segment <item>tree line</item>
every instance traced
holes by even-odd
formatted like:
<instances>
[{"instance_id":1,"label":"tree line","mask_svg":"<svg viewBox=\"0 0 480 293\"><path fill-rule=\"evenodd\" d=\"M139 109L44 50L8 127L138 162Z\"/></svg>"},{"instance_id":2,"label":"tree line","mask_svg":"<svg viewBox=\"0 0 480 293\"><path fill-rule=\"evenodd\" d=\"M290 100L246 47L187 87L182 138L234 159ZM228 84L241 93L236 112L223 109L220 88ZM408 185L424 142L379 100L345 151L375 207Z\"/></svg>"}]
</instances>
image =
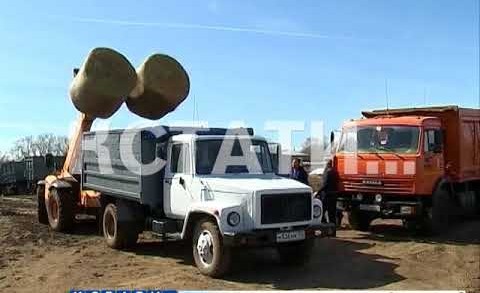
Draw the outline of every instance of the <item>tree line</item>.
<instances>
[{"instance_id":1,"label":"tree line","mask_svg":"<svg viewBox=\"0 0 480 293\"><path fill-rule=\"evenodd\" d=\"M61 156L65 155L68 147L68 138L65 136L60 136L50 133L46 133L35 136L32 135L23 137L15 141L11 149L6 152L0 152L0 162L3 162L14 159L15 160L19 160L29 156L43 156L47 154L51 154L57 156Z\"/></svg>"}]
</instances>

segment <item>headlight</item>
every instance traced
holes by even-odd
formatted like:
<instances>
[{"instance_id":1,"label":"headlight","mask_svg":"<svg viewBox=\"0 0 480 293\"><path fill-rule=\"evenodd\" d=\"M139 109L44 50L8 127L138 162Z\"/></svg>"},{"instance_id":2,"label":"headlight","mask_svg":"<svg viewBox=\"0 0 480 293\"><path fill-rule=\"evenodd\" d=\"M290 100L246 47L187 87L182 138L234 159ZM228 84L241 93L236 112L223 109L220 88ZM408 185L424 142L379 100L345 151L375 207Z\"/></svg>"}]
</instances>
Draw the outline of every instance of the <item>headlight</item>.
<instances>
[{"instance_id":1,"label":"headlight","mask_svg":"<svg viewBox=\"0 0 480 293\"><path fill-rule=\"evenodd\" d=\"M313 214L314 218L318 218L321 217L322 213L322 207L318 205L314 205L313 210Z\"/></svg>"},{"instance_id":2,"label":"headlight","mask_svg":"<svg viewBox=\"0 0 480 293\"><path fill-rule=\"evenodd\" d=\"M236 212L232 212L228 214L227 219L228 224L233 227L238 225L240 222L240 214Z\"/></svg>"},{"instance_id":3,"label":"headlight","mask_svg":"<svg viewBox=\"0 0 480 293\"><path fill-rule=\"evenodd\" d=\"M382 202L382 195L380 194L376 194L375 197L375 201L378 203Z\"/></svg>"},{"instance_id":4,"label":"headlight","mask_svg":"<svg viewBox=\"0 0 480 293\"><path fill-rule=\"evenodd\" d=\"M363 194L359 193L355 196L355 198L356 200L361 201L363 200Z\"/></svg>"}]
</instances>

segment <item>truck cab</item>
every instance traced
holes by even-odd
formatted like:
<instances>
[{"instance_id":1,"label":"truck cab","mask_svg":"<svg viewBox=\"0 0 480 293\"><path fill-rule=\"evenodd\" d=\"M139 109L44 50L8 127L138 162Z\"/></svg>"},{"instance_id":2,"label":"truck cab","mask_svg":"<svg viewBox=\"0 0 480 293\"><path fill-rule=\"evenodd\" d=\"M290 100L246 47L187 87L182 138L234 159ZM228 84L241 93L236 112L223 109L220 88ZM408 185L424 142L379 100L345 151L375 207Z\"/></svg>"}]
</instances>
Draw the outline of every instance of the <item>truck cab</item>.
<instances>
[{"instance_id":1,"label":"truck cab","mask_svg":"<svg viewBox=\"0 0 480 293\"><path fill-rule=\"evenodd\" d=\"M191 213L202 210L220 214L220 231L228 231L231 235L261 229L273 229L287 226L307 226L311 224L312 218L312 193L310 187L293 180L280 177L274 174L272 163L267 143L264 138L256 136L233 136L207 135L203 136L184 134L171 137L167 144L167 161L163 187L164 191L164 211L166 217L174 219L186 219ZM228 165L220 153L225 146L232 158L239 157L244 158L234 161L235 165ZM235 225L229 225L228 215L235 212L239 215L234 218L241 220ZM285 205L287 202L296 206L291 210ZM241 152L251 152L253 156L246 156Z\"/></svg>"},{"instance_id":2,"label":"truck cab","mask_svg":"<svg viewBox=\"0 0 480 293\"><path fill-rule=\"evenodd\" d=\"M339 174L339 190L343 197L354 209L358 209L363 218L366 211L372 215L367 221L371 220L375 216L390 218L400 217L413 213L419 203L418 198L431 194L435 183L443 176L443 158L442 154L440 120L430 117L404 117L400 118L389 118L367 119L349 122L344 125L342 137L337 152L334 163Z\"/></svg>"}]
</instances>

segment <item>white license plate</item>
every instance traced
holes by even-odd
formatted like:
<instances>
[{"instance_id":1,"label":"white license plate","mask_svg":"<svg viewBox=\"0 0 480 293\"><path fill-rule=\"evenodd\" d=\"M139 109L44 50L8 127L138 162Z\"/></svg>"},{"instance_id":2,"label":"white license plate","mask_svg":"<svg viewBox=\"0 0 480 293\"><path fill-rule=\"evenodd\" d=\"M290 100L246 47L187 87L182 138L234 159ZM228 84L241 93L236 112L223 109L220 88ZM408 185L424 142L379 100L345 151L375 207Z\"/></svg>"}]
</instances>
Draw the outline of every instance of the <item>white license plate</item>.
<instances>
[{"instance_id":1,"label":"white license plate","mask_svg":"<svg viewBox=\"0 0 480 293\"><path fill-rule=\"evenodd\" d=\"M400 211L401 214L407 214L409 215L414 213L414 211L413 207L409 206L401 206Z\"/></svg>"},{"instance_id":2,"label":"white license plate","mask_svg":"<svg viewBox=\"0 0 480 293\"><path fill-rule=\"evenodd\" d=\"M378 205L372 205L364 204L360 204L359 209L362 210L369 211L373 211L380 212L380 206Z\"/></svg>"},{"instance_id":3,"label":"white license plate","mask_svg":"<svg viewBox=\"0 0 480 293\"><path fill-rule=\"evenodd\" d=\"M303 240L305 239L305 231L303 230L298 230L294 231L290 231L278 232L276 235L276 241L280 243L283 242L287 242Z\"/></svg>"}]
</instances>

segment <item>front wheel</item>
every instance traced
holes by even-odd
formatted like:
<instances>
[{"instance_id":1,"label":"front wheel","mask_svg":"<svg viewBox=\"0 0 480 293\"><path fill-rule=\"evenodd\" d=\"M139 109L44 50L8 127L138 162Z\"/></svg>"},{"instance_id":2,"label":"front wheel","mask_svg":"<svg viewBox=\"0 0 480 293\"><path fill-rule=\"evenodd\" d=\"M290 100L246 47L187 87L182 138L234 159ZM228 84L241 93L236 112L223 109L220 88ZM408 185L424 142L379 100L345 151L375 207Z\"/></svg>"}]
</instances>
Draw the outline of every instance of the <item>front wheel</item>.
<instances>
[{"instance_id":1,"label":"front wheel","mask_svg":"<svg viewBox=\"0 0 480 293\"><path fill-rule=\"evenodd\" d=\"M288 243L277 246L277 251L280 257L281 262L287 265L302 265L306 264L309 260L314 247L314 240L305 240L304 241Z\"/></svg>"},{"instance_id":2,"label":"front wheel","mask_svg":"<svg viewBox=\"0 0 480 293\"><path fill-rule=\"evenodd\" d=\"M433 195L433 200L432 205L426 208L424 218L422 225L422 232L433 235L437 235L442 233L444 231L448 230L451 213L451 209L455 206L451 204L450 195L448 189L443 185L439 185L435 191Z\"/></svg>"},{"instance_id":3,"label":"front wheel","mask_svg":"<svg viewBox=\"0 0 480 293\"><path fill-rule=\"evenodd\" d=\"M373 219L372 216L365 212L360 211L355 209L350 212L348 217L350 225L354 230L364 231L368 231L371 223Z\"/></svg>"},{"instance_id":4,"label":"front wheel","mask_svg":"<svg viewBox=\"0 0 480 293\"><path fill-rule=\"evenodd\" d=\"M214 278L223 276L229 269L231 260L231 253L230 248L224 246L223 244L222 237L217 224L213 220L205 219L200 221L195 228L193 238L193 254L195 263L200 272L203 274Z\"/></svg>"}]
</instances>

